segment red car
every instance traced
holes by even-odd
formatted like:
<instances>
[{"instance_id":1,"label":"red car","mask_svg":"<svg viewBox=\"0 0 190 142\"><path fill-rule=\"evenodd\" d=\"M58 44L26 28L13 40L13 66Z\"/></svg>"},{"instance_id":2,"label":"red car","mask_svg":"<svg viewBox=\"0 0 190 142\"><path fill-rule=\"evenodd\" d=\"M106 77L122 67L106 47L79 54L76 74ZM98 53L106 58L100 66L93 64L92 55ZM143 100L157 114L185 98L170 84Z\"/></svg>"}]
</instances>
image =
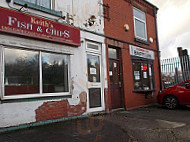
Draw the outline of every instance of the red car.
<instances>
[{"instance_id":1,"label":"red car","mask_svg":"<svg viewBox=\"0 0 190 142\"><path fill-rule=\"evenodd\" d=\"M158 103L161 104L170 109L174 109L180 105L190 105L190 80L187 80L183 82L171 87L166 88L166 90L160 91L159 95L158 96Z\"/></svg>"}]
</instances>

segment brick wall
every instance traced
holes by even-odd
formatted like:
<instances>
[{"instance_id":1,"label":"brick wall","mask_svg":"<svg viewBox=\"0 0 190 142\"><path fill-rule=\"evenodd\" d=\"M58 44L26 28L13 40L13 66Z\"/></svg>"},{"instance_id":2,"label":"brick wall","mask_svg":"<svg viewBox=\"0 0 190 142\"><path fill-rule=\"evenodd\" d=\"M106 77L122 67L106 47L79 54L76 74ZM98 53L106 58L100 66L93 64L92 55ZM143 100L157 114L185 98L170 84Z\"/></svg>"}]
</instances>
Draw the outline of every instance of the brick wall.
<instances>
[{"instance_id":1,"label":"brick wall","mask_svg":"<svg viewBox=\"0 0 190 142\"><path fill-rule=\"evenodd\" d=\"M54 101L50 102L46 102L41 105L36 111L36 120L37 122L41 121L57 119L65 117L70 117L74 116L81 115L85 112L86 112L86 100L87 95L86 92L82 92L79 96L80 100L80 102L79 104L75 106L69 105L69 104L68 100Z\"/></svg>"},{"instance_id":2,"label":"brick wall","mask_svg":"<svg viewBox=\"0 0 190 142\"><path fill-rule=\"evenodd\" d=\"M157 94L160 89L159 83L160 79L159 79L158 56L156 40L155 18L154 15L154 7L143 0L120 0L114 1L108 0L104 0L104 4L107 4L109 7L109 18L111 19L105 19L105 35L110 37L106 39L107 47L110 45L110 39L121 42L123 44L123 48L121 48L123 72L123 79L124 95L125 107L128 109L134 108L145 105L153 103L155 103ZM130 55L129 50L129 46L130 44L135 45L139 47L154 51L155 58L154 63L154 75L156 92L154 92L153 98L150 94L147 99L145 99L145 94L138 93L134 93L133 90L133 79L132 64ZM149 46L145 44L139 42L135 42L134 26L133 15L133 7L135 7L145 12L146 14L147 40L151 37L154 39L154 42L149 45ZM125 31L124 27L124 23L129 25L129 31ZM118 43L114 45L119 48ZM112 43L114 44L113 40Z\"/></svg>"}]
</instances>

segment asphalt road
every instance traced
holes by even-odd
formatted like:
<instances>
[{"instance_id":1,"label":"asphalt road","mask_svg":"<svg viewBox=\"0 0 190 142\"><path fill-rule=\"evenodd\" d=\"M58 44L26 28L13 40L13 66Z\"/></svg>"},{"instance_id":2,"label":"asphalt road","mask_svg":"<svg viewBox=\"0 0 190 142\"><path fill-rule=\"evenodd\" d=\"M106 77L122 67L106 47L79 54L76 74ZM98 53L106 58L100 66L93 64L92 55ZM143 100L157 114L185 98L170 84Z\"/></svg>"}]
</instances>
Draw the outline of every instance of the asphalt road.
<instances>
[{"instance_id":1,"label":"asphalt road","mask_svg":"<svg viewBox=\"0 0 190 142\"><path fill-rule=\"evenodd\" d=\"M190 141L190 108L185 107L175 110L168 110L164 108L156 106L142 108L130 111L123 111L117 112L107 115L100 115L82 119L72 120L56 123L48 125L19 130L0 134L0 142L186 142Z\"/></svg>"}]
</instances>

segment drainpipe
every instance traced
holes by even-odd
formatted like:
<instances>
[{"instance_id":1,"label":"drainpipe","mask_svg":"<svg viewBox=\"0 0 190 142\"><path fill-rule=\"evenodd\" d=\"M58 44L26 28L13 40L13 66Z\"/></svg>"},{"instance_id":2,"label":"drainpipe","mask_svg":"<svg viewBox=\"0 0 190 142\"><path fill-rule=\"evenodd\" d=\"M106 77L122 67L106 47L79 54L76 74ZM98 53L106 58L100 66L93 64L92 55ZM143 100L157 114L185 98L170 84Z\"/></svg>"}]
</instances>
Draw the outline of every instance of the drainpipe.
<instances>
[{"instance_id":1,"label":"drainpipe","mask_svg":"<svg viewBox=\"0 0 190 142\"><path fill-rule=\"evenodd\" d=\"M156 7L154 7L154 16L155 24L156 38L157 53L158 59L158 64L159 72L160 86L160 90L162 90L162 80L161 69L160 56L159 41L158 37L157 22L157 12L158 8Z\"/></svg>"}]
</instances>

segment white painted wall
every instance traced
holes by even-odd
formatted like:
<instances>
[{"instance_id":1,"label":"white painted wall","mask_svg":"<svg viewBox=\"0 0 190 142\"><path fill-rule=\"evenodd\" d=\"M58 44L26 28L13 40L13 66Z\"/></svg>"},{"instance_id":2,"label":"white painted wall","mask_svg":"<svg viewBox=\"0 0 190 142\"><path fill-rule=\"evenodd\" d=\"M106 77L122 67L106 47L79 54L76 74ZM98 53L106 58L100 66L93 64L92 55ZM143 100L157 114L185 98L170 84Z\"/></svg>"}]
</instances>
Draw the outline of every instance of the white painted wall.
<instances>
[{"instance_id":1,"label":"white painted wall","mask_svg":"<svg viewBox=\"0 0 190 142\"><path fill-rule=\"evenodd\" d=\"M103 6L102 8L103 1L101 0L64 0L57 0L56 2L55 9L58 11L62 11L63 15L67 16L66 15L66 13L69 13L73 19L74 20L70 20L71 23L74 23L74 27L75 26L93 31L100 33L104 33L104 27L103 10ZM92 26L86 26L84 25L88 22L87 21L93 14L96 18L96 21L94 25Z\"/></svg>"},{"instance_id":2,"label":"white painted wall","mask_svg":"<svg viewBox=\"0 0 190 142\"><path fill-rule=\"evenodd\" d=\"M99 36L88 32L81 31L81 46L77 48L64 45L30 39L20 38L20 37L3 34L0 33L0 72L1 70L0 81L1 85L0 90L0 96L2 96L2 89L3 91L2 83L3 79L2 74L3 69L2 62L2 48L7 46L16 47L21 47L31 49L42 50L70 54L70 76L71 92L72 98L68 99L70 105L77 105L79 102L79 94L84 91L86 92L88 91L87 82L87 75L86 46L85 42L89 40L93 42L96 42L100 44L102 48L102 66L103 72L102 77L102 83L103 89L107 87L106 64L105 43L104 45L105 39L103 36ZM103 0L55 0L55 10L64 12L63 13L65 16L67 11L72 16L74 20L70 20L71 23L74 23L75 26L92 31L103 34L104 32L104 23L103 18L101 15L103 10L100 4ZM0 104L0 128L15 126L28 123L35 122L35 110L45 102L51 101L55 101L57 100L48 100L34 101L28 102L24 102L6 103ZM86 21L92 14L97 18L95 25L91 26L85 26ZM36 10L28 9L28 12L36 13L54 19L59 18ZM0 6L4 7L9 8L5 0L0 0ZM10 6L19 8L21 6L15 5L11 2ZM58 102L61 99L57 99ZM71 88L73 84L73 89Z\"/></svg>"}]
</instances>

